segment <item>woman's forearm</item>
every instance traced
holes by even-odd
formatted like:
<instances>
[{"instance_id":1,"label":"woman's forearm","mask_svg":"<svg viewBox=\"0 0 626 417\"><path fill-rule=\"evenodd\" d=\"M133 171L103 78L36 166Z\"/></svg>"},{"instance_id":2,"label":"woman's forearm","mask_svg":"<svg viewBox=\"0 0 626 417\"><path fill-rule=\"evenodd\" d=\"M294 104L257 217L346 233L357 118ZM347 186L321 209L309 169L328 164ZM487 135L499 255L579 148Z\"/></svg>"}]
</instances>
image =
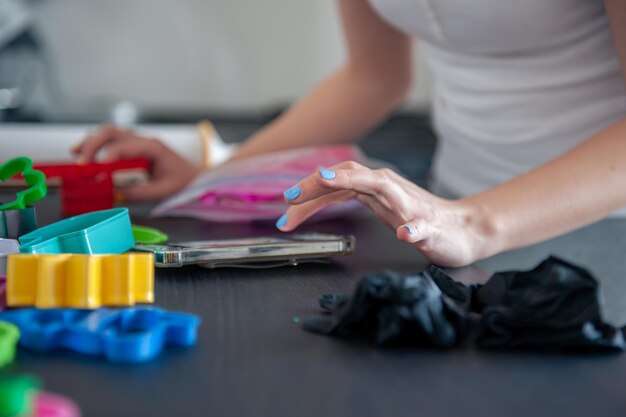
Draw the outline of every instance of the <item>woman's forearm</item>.
<instances>
[{"instance_id":1,"label":"woman's forearm","mask_svg":"<svg viewBox=\"0 0 626 417\"><path fill-rule=\"evenodd\" d=\"M481 257L538 242L558 235L593 222L626 205L626 118L610 126L579 146L550 162L489 190L459 201L470 208L470 218L478 219L475 223L485 239L485 252Z\"/></svg>"},{"instance_id":2,"label":"woman's forearm","mask_svg":"<svg viewBox=\"0 0 626 417\"><path fill-rule=\"evenodd\" d=\"M313 145L344 143L353 141L380 122L401 102L409 88L409 83L402 80L390 80L353 69L347 65L332 75L309 94L273 122L248 139L239 149L233 159L239 159L263 153Z\"/></svg>"}]
</instances>

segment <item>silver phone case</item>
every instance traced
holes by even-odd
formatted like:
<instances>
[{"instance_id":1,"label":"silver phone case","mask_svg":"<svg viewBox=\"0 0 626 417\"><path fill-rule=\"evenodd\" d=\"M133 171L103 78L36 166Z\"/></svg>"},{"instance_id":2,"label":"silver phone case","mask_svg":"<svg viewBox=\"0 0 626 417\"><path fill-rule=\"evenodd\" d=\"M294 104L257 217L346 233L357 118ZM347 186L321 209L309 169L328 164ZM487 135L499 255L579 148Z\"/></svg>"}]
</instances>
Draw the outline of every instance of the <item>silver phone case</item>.
<instances>
[{"instance_id":1,"label":"silver phone case","mask_svg":"<svg viewBox=\"0 0 626 417\"><path fill-rule=\"evenodd\" d=\"M210 268L221 266L242 267L267 267L287 265L296 265L300 262L323 258L334 255L345 255L354 253L355 243L355 236L343 236L313 233L306 234L296 234L283 237L263 237L170 243L166 245L136 245L133 250L147 252L152 252L155 256L155 263L157 267L180 267L186 265L198 265Z\"/></svg>"}]
</instances>

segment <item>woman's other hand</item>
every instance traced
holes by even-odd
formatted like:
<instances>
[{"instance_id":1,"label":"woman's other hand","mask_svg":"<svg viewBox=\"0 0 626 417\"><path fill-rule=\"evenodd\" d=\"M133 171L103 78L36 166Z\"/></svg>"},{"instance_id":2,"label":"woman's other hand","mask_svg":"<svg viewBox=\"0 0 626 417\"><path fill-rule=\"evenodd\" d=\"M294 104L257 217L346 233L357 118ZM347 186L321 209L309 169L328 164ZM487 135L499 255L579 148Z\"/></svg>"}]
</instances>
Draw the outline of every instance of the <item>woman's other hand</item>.
<instances>
[{"instance_id":1,"label":"woman's other hand","mask_svg":"<svg viewBox=\"0 0 626 417\"><path fill-rule=\"evenodd\" d=\"M411 244L432 262L444 266L462 266L467 265L490 254L490 227L483 209L473 206L463 200L454 201L442 199L428 192L389 169L372 170L355 162L344 162L333 167L321 170L305 179L293 187L285 191L285 200L291 205L283 216L277 221L277 227L283 231L292 231L307 219L328 205L356 199L366 205L384 222L396 231L397 238Z\"/></svg>"},{"instance_id":2,"label":"woman's other hand","mask_svg":"<svg viewBox=\"0 0 626 417\"><path fill-rule=\"evenodd\" d=\"M150 162L150 178L148 182L125 187L119 190L122 199L126 201L135 201L156 200L165 198L179 191L190 182L201 172L201 168L196 167L173 151L157 139L139 136L131 131L118 128L111 125L105 125L98 131L86 137L84 141L75 146L72 151L77 157L77 163L82 164L94 161L96 154L103 148L105 153L103 162L137 158L147 158Z\"/></svg>"}]
</instances>

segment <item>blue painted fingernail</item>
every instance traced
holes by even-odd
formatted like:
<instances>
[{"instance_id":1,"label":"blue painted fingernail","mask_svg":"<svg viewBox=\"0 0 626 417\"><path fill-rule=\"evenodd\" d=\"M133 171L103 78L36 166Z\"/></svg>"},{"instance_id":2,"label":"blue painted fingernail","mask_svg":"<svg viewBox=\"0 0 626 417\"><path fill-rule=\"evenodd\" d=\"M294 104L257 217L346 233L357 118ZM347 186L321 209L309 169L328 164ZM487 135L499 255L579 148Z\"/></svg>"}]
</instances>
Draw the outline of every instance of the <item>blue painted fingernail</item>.
<instances>
[{"instance_id":1,"label":"blue painted fingernail","mask_svg":"<svg viewBox=\"0 0 626 417\"><path fill-rule=\"evenodd\" d=\"M297 185L293 187L286 190L283 194L285 198L289 201L291 201L297 199L301 194L301 187Z\"/></svg>"},{"instance_id":2,"label":"blue painted fingernail","mask_svg":"<svg viewBox=\"0 0 626 417\"><path fill-rule=\"evenodd\" d=\"M276 225L277 228L281 228L285 226L287 224L288 218L287 214L284 214L277 220Z\"/></svg>"},{"instance_id":3,"label":"blue painted fingernail","mask_svg":"<svg viewBox=\"0 0 626 417\"><path fill-rule=\"evenodd\" d=\"M319 172L322 177L323 178L327 180L331 180L335 178L336 176L336 174L334 170L321 169Z\"/></svg>"},{"instance_id":4,"label":"blue painted fingernail","mask_svg":"<svg viewBox=\"0 0 626 417\"><path fill-rule=\"evenodd\" d=\"M406 226L402 226L408 231L409 235L413 235L413 230L411 226L405 225Z\"/></svg>"}]
</instances>

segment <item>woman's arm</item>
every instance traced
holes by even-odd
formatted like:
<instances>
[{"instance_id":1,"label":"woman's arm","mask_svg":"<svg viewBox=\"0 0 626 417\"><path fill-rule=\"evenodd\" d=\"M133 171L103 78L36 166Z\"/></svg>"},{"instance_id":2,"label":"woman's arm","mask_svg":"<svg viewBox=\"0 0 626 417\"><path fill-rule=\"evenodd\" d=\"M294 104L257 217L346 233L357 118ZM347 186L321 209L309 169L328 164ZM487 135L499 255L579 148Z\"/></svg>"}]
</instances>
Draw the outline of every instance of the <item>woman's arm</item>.
<instances>
[{"instance_id":1,"label":"woman's arm","mask_svg":"<svg viewBox=\"0 0 626 417\"><path fill-rule=\"evenodd\" d=\"M626 117L567 153L549 163L490 190L466 199L464 203L475 207L490 225L482 230L489 230L492 242L488 254L526 245L549 238L593 222L626 205ZM622 0L605 0L605 4L626 85L626 2Z\"/></svg>"},{"instance_id":2,"label":"woman's arm","mask_svg":"<svg viewBox=\"0 0 626 417\"><path fill-rule=\"evenodd\" d=\"M411 84L412 66L410 39L381 20L371 8L366 0L339 0L347 43L348 57L345 65L279 118L254 135L240 147L233 159L239 159L257 154L302 146L336 143L353 141L382 120L405 96ZM106 126L73 148L79 163L91 162L102 148L106 148L106 160L140 157L149 158L152 167L150 180L146 183L118 190L125 200L147 200L164 198L180 190L202 171L193 166L155 139L146 138L112 126Z\"/></svg>"},{"instance_id":3,"label":"woman's arm","mask_svg":"<svg viewBox=\"0 0 626 417\"><path fill-rule=\"evenodd\" d=\"M277 224L280 230L291 231L306 219L330 203L356 198L365 204L396 231L398 238L412 244L433 262L448 266L462 266L496 253L544 240L595 221L626 205L626 117L570 151L548 163L489 190L464 199L453 201L440 199L388 170L370 170L351 161L314 174L295 186L301 188L300 193L285 193L287 201L292 205ZM606 5L626 82L626 3L622 0L605 0ZM287 196L298 196L290 201Z\"/></svg>"},{"instance_id":4,"label":"woman's arm","mask_svg":"<svg viewBox=\"0 0 626 417\"><path fill-rule=\"evenodd\" d=\"M329 144L353 141L382 120L403 100L411 84L412 74L411 39L390 26L377 15L366 0L339 0L347 47L347 63L276 120L254 135L240 147L233 159L238 159L262 153L312 145Z\"/></svg>"}]
</instances>

